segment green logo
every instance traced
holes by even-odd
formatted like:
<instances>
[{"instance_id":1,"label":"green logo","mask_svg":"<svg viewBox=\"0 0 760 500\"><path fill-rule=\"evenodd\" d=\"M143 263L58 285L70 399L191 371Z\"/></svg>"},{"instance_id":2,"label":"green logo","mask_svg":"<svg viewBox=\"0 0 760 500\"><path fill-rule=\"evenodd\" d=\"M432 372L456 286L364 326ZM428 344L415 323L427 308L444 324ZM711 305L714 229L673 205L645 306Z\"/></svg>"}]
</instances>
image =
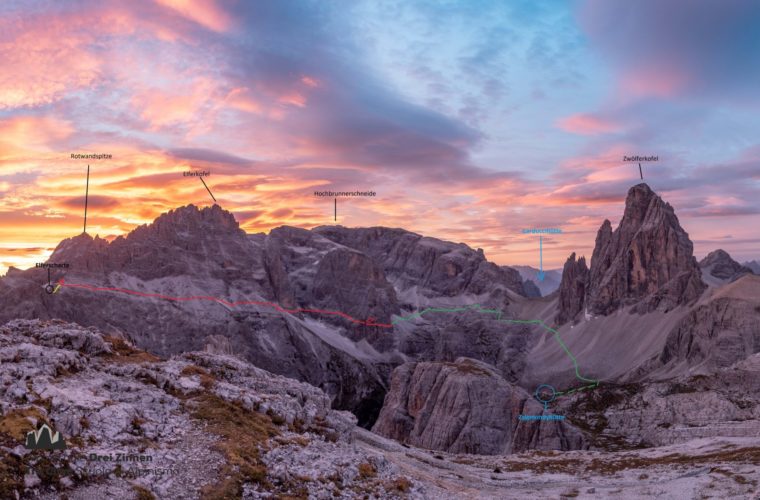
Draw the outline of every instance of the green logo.
<instances>
[{"instance_id":1,"label":"green logo","mask_svg":"<svg viewBox=\"0 0 760 500\"><path fill-rule=\"evenodd\" d=\"M66 450L66 444L64 439L59 432L55 431L49 426L45 423L35 431L29 431L26 436L25 448L30 449L59 450Z\"/></svg>"}]
</instances>

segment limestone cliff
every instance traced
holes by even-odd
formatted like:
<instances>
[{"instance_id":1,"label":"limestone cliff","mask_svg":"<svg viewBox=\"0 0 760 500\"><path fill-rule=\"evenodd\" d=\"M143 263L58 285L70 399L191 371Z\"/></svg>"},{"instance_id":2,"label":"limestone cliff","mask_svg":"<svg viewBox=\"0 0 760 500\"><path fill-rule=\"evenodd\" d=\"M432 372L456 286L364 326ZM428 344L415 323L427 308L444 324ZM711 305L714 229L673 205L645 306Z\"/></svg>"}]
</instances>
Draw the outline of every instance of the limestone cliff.
<instances>
[{"instance_id":1,"label":"limestone cliff","mask_svg":"<svg viewBox=\"0 0 760 500\"><path fill-rule=\"evenodd\" d=\"M633 306L636 312L647 312L656 310L666 312L680 305L693 303L705 289L698 263L693 255L693 245L687 233L681 226L671 205L665 202L644 183L631 187L627 195L624 214L617 228L613 232L610 221L605 220L598 232L592 257L588 278L583 295L566 296L565 304L571 308L560 308L558 318L566 321L574 316L579 302L592 315L608 315L622 307ZM579 292L578 287L566 282L561 287Z\"/></svg>"},{"instance_id":2,"label":"limestone cliff","mask_svg":"<svg viewBox=\"0 0 760 500\"><path fill-rule=\"evenodd\" d=\"M520 414L541 415L544 408L524 390L504 380L493 367L485 363L467 358L459 358L453 363L430 362L408 363L396 368L392 377L391 386L378 420L373 428L373 432L419 447L458 453L483 454L504 454L532 449L551 450L581 449L586 445L583 435L568 423L553 421L519 421Z\"/></svg>"}]
</instances>

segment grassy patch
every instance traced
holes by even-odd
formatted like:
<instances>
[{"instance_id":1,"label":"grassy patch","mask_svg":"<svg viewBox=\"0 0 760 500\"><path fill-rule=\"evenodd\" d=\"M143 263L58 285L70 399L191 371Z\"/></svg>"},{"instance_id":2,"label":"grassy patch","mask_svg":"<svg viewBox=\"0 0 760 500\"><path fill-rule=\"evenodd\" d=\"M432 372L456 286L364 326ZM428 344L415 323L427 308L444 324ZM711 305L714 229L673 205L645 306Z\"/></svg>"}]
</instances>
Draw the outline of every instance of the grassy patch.
<instances>
[{"instance_id":1,"label":"grassy patch","mask_svg":"<svg viewBox=\"0 0 760 500\"><path fill-rule=\"evenodd\" d=\"M613 474L625 470L643 468L660 465L672 467L677 466L692 466L698 464L706 464L720 462L746 463L760 465L760 448L745 448L726 451L719 451L697 456L677 454L671 454L659 457L626 456L619 458L594 459L586 468L587 472L599 472L605 474Z\"/></svg>"},{"instance_id":2,"label":"grassy patch","mask_svg":"<svg viewBox=\"0 0 760 500\"><path fill-rule=\"evenodd\" d=\"M375 477L377 474L377 470L373 464L366 462L362 462L364 463L359 464L358 469L359 476L363 479L369 479Z\"/></svg>"},{"instance_id":3,"label":"grassy patch","mask_svg":"<svg viewBox=\"0 0 760 500\"><path fill-rule=\"evenodd\" d=\"M30 419L47 423L40 410L34 407L20 409L14 409L9 411L0 418L0 432L8 435L14 439L23 442L27 432L34 430L35 426Z\"/></svg>"},{"instance_id":4,"label":"grassy patch","mask_svg":"<svg viewBox=\"0 0 760 500\"><path fill-rule=\"evenodd\" d=\"M266 415L270 417L271 420L275 425L280 426L286 423L286 419L280 415L276 414L270 407L266 412Z\"/></svg>"},{"instance_id":5,"label":"grassy patch","mask_svg":"<svg viewBox=\"0 0 760 500\"><path fill-rule=\"evenodd\" d=\"M744 485L750 485L756 487L758 483L757 480L750 480L746 478L746 477L728 470L723 469L718 467L715 467L710 470L710 473L715 473L720 474L732 479L739 484Z\"/></svg>"},{"instance_id":6,"label":"grassy patch","mask_svg":"<svg viewBox=\"0 0 760 500\"><path fill-rule=\"evenodd\" d=\"M213 375L209 373L204 369L198 366L190 364L184 367L180 373L181 376L190 377L194 376L198 376L200 380L200 384L204 389L209 390L213 387L216 381Z\"/></svg>"},{"instance_id":7,"label":"grassy patch","mask_svg":"<svg viewBox=\"0 0 760 500\"><path fill-rule=\"evenodd\" d=\"M575 473L581 470L584 462L579 459L557 459L555 460L548 460L533 462L522 461L516 462L509 461L505 467L509 472L520 471L530 471L536 473Z\"/></svg>"},{"instance_id":8,"label":"grassy patch","mask_svg":"<svg viewBox=\"0 0 760 500\"><path fill-rule=\"evenodd\" d=\"M327 442L337 442L340 437L339 433L330 428L324 418L319 416L314 418L314 422L312 424L309 428L309 431L322 436Z\"/></svg>"},{"instance_id":9,"label":"grassy patch","mask_svg":"<svg viewBox=\"0 0 760 500\"><path fill-rule=\"evenodd\" d=\"M9 454L5 452L0 452L0 498L16 498L16 492L20 493L23 489L23 478L25 470L22 460L18 457Z\"/></svg>"},{"instance_id":10,"label":"grassy patch","mask_svg":"<svg viewBox=\"0 0 760 500\"><path fill-rule=\"evenodd\" d=\"M125 340L119 337L111 336L104 336L104 340L110 344L113 352L105 356L112 361L124 363L142 363L144 362L153 363L161 361L159 357L142 350L137 349L132 346Z\"/></svg>"},{"instance_id":11,"label":"grassy patch","mask_svg":"<svg viewBox=\"0 0 760 500\"><path fill-rule=\"evenodd\" d=\"M268 446L269 439L278 435L278 431L268 416L245 409L240 403L227 401L213 394L205 393L190 402L193 417L206 423L209 430L221 438L216 447L226 457L227 462L221 473L221 479L217 483L203 487L202 498L209 500L220 500L230 498L241 498L244 483L259 483L267 489L272 488L267 479L266 465L261 461L260 450Z\"/></svg>"},{"instance_id":12,"label":"grassy patch","mask_svg":"<svg viewBox=\"0 0 760 500\"><path fill-rule=\"evenodd\" d=\"M385 487L388 492L395 493L405 493L409 492L412 486L412 482L407 478L402 476L395 479L387 483L386 483Z\"/></svg>"},{"instance_id":13,"label":"grassy patch","mask_svg":"<svg viewBox=\"0 0 760 500\"><path fill-rule=\"evenodd\" d=\"M683 455L675 453L657 457L647 457L629 454L615 455L602 458L595 458L589 461L574 458L570 459L561 458L532 461L523 460L519 461L506 460L505 469L512 471L530 471L536 473L589 474L587 473L612 474L631 469L644 469L655 466L662 466L673 467L726 462L741 463L760 465L760 447L718 451L698 456ZM643 474L638 478L643 479L648 478L647 474Z\"/></svg>"},{"instance_id":14,"label":"grassy patch","mask_svg":"<svg viewBox=\"0 0 760 500\"><path fill-rule=\"evenodd\" d=\"M136 500L155 500L155 497L151 491L146 488L136 484L133 484L132 487L136 494Z\"/></svg>"}]
</instances>

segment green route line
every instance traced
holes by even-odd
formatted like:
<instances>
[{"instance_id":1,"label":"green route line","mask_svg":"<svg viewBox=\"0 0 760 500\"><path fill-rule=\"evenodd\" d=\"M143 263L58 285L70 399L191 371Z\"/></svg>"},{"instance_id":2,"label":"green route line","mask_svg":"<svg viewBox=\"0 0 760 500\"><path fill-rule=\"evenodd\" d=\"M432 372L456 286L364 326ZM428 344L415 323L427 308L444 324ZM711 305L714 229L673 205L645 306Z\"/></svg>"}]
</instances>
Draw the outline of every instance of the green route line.
<instances>
[{"instance_id":1,"label":"green route line","mask_svg":"<svg viewBox=\"0 0 760 500\"><path fill-rule=\"evenodd\" d=\"M473 311L480 313L496 315L496 320L500 322L514 324L537 325L552 333L554 338L571 360L574 367L575 376L579 381L590 382L587 385L559 392L556 392L556 396L565 396L588 389L596 388L599 384L599 380L587 378L581 375L579 368L578 361L561 338L557 330L547 325L541 320L525 320L501 319L503 312L496 309L487 309L482 307L478 304L474 304L469 306L455 307L451 308L435 307L427 308L421 311L416 312L407 316L395 316L390 323L394 325L404 322L408 322L420 318L424 315L430 313L451 313Z\"/></svg>"},{"instance_id":2,"label":"green route line","mask_svg":"<svg viewBox=\"0 0 760 500\"><path fill-rule=\"evenodd\" d=\"M355 323L386 328L390 328L401 322L409 322L429 313L445 313L475 311L479 313L495 315L496 321L505 323L529 325L537 325L552 333L555 339L571 360L574 367L575 377L579 380L590 384L561 392L555 392L555 395L569 395L576 392L597 387L600 382L594 379L587 378L581 375L577 361L559 335L558 331L548 326L541 320L526 320L502 319L502 311L495 309L486 309L477 304L452 308L434 307L428 308L406 316L395 316L390 324L378 323L372 318L365 321L359 320L339 311L330 311L304 308L288 309L274 303L259 301L238 301L232 302L214 297L205 296L179 297L148 293L118 288L104 287L97 287L85 284L66 283L62 278L52 293L58 292L61 287L79 288L95 291L104 291L117 292L146 297L157 298L174 301L205 300L213 301L229 307L241 305L258 305L272 307L281 312L294 314L300 312L306 312L336 315L347 319Z\"/></svg>"}]
</instances>

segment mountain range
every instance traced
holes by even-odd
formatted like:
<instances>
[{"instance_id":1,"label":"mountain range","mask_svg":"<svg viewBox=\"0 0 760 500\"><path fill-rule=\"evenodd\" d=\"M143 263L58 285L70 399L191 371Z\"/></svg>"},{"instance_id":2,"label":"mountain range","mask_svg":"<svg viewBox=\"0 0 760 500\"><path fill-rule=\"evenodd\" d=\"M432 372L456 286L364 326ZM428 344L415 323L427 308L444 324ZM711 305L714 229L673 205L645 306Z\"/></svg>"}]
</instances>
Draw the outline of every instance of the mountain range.
<instances>
[{"instance_id":1,"label":"mountain range","mask_svg":"<svg viewBox=\"0 0 760 500\"><path fill-rule=\"evenodd\" d=\"M601 224L590 259L572 253L561 271L547 271L544 281L535 280L535 268L500 266L487 260L484 251L395 228L322 226L310 230L284 226L265 234L245 234L231 213L216 205L200 208L191 205L175 209L111 242L84 234L60 242L47 262L69 266L51 268L50 288L46 269L10 270L0 281L0 324L19 320L66 321L123 341L159 359L173 359L191 352L234 358L265 371L307 383L324 393L333 409L352 412L359 426L411 447L456 454L502 455L533 450L628 450L673 445L697 438L748 437L760 434L760 394L755 378L760 350L760 277L719 249L697 263L692 243L672 207L643 182L628 190L622 217L614 230L609 219ZM548 385L556 396L546 405L536 400L535 390ZM559 413L565 420L544 418Z\"/></svg>"}]
</instances>

